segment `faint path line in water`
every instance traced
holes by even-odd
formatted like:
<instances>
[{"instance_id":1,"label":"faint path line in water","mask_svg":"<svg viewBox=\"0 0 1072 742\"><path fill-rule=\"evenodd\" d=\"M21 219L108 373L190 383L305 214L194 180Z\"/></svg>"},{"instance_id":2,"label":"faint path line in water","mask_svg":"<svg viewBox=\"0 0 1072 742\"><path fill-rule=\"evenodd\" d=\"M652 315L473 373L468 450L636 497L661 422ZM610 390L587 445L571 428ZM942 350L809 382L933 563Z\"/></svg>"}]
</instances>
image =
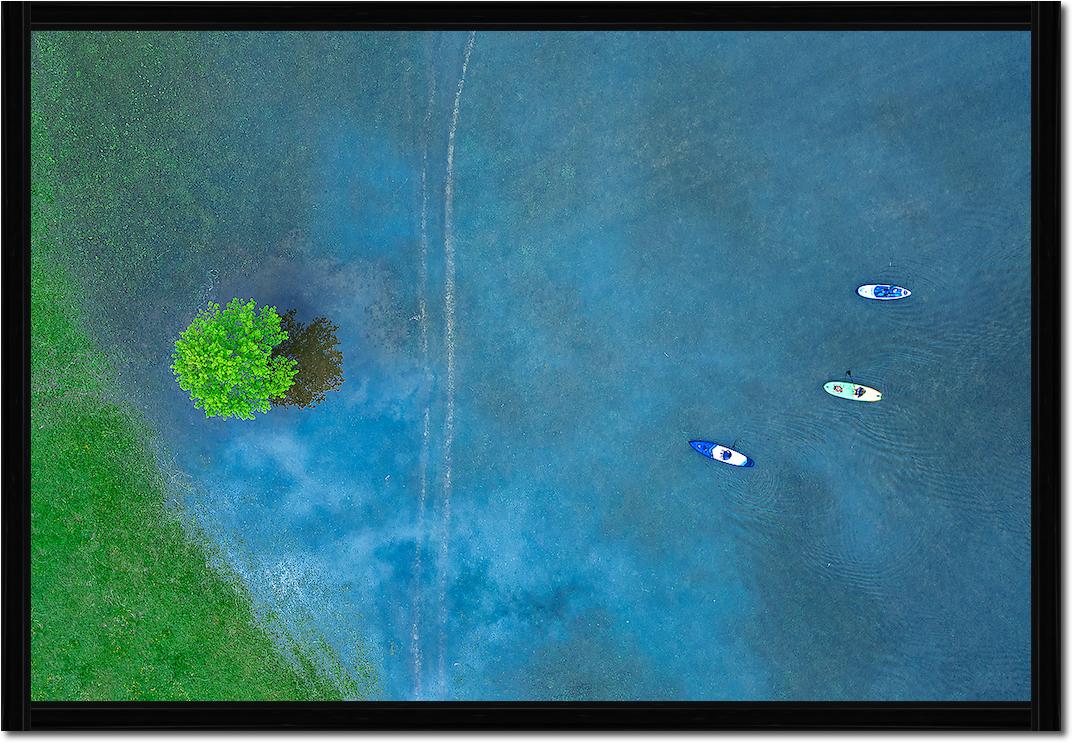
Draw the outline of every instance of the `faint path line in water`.
<instances>
[{"instance_id":1,"label":"faint path line in water","mask_svg":"<svg viewBox=\"0 0 1072 742\"><path fill-rule=\"evenodd\" d=\"M451 511L452 477L452 451L454 435L455 391L455 248L453 230L453 168L456 133L460 110L460 104L471 53L475 42L475 30L469 36L465 49L462 69L455 95L448 138L447 159L444 198L444 247L445 267L444 300L446 359L447 373L446 408L444 421L443 462L443 502L438 576L439 600L439 641L438 674L440 694L444 694L446 689L445 650L447 613L446 606L446 567L449 556L449 535Z\"/></svg>"},{"instance_id":2,"label":"faint path line in water","mask_svg":"<svg viewBox=\"0 0 1072 742\"><path fill-rule=\"evenodd\" d=\"M414 608L411 641L413 664L413 680L414 698L420 699L422 692L422 665L423 661L421 636L423 575L422 552L424 538L427 488L428 446L430 427L430 410L426 405L423 415L422 444L420 458L420 491L418 521L418 529L414 562Z\"/></svg>"},{"instance_id":3,"label":"faint path line in water","mask_svg":"<svg viewBox=\"0 0 1072 742\"><path fill-rule=\"evenodd\" d=\"M411 649L413 665L413 688L414 698L420 698L422 693L422 669L423 659L421 638L423 581L423 546L425 534L430 434L430 403L426 403L424 408L419 468L419 494L418 523L413 572L414 586L413 620L411 634ZM436 79L434 74L429 74L429 90L426 111L422 126L421 175L420 181L421 199L419 230L419 314L420 342L426 383L430 380L428 320L427 315L428 249L427 215L428 211L428 141L431 119L436 92Z\"/></svg>"}]
</instances>

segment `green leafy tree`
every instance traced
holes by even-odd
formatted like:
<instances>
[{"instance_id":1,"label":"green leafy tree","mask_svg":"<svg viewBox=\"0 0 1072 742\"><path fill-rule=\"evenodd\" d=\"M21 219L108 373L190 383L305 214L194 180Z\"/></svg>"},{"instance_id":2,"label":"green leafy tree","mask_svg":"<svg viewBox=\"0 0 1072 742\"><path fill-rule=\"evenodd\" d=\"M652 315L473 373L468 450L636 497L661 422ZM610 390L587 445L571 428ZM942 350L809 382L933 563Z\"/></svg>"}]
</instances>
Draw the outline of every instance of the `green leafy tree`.
<instances>
[{"instance_id":1,"label":"green leafy tree","mask_svg":"<svg viewBox=\"0 0 1072 742\"><path fill-rule=\"evenodd\" d=\"M181 389L188 391L197 408L204 409L206 417L253 419L253 412L265 413L271 409L270 400L284 396L297 374L297 363L288 357L273 355L273 349L288 338L287 332L281 328L281 318L274 307L266 306L257 310L254 300L244 302L235 297L222 311L218 304L212 303L197 316L176 342L172 368Z\"/></svg>"},{"instance_id":2,"label":"green leafy tree","mask_svg":"<svg viewBox=\"0 0 1072 742\"><path fill-rule=\"evenodd\" d=\"M324 400L326 392L338 389L344 380L342 374L342 354L338 349L337 326L324 317L319 317L307 325L293 319L296 312L292 309L281 317L281 326L288 336L274 351L276 355L289 358L296 362L298 370L294 382L282 397L273 399L273 403L283 406L312 407Z\"/></svg>"}]
</instances>

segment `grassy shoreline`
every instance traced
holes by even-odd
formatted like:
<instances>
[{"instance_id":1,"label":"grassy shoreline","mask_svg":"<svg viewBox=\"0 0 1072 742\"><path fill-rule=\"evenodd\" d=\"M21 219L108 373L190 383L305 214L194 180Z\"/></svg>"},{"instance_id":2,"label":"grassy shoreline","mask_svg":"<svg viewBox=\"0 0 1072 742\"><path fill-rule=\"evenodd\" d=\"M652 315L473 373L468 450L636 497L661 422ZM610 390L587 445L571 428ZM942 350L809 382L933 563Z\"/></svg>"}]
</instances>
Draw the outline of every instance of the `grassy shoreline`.
<instances>
[{"instance_id":1,"label":"grassy shoreline","mask_svg":"<svg viewBox=\"0 0 1072 742\"><path fill-rule=\"evenodd\" d=\"M178 514L166 505L167 485L152 453L150 429L133 408L118 401L108 359L87 333L75 283L67 276L53 240L63 223L53 212L62 183L54 176L55 150L39 116L32 121L31 335L31 695L33 700L323 700L359 697L359 684L330 655L271 628L272 616L258 616L239 578L211 565L209 546L191 537Z\"/></svg>"}]
</instances>

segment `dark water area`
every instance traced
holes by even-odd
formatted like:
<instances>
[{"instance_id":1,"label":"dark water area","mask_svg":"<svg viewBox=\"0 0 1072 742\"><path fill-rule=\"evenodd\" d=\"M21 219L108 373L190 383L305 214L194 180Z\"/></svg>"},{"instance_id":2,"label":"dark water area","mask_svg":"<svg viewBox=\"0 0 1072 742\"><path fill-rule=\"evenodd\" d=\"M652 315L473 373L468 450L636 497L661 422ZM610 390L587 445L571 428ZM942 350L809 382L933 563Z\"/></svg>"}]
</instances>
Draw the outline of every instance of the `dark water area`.
<instances>
[{"instance_id":1,"label":"dark water area","mask_svg":"<svg viewBox=\"0 0 1072 742\"><path fill-rule=\"evenodd\" d=\"M195 92L215 105L177 140L204 170L189 200L205 211L198 226L127 233L158 259L125 267L111 251L84 252L70 266L125 361L132 397L159 433L191 519L212 537L263 607L297 630L319 634L346 663L372 663L382 697L401 699L741 699L915 700L1026 699L1030 696L1030 45L1028 33L475 33L412 34L209 34L194 43L206 83ZM276 409L251 421L205 419L177 387L168 368L173 340L204 303L240 296L337 323L346 383L313 410ZM700 458L687 444L694 437L736 444L757 466L738 470ZM821 384L846 372L884 393L878 405L828 397ZM182 213L184 201L165 182L154 192L127 188L139 208ZM854 295L858 284L888 281L913 289L908 301L871 303ZM178 128L162 112L148 127Z\"/></svg>"}]
</instances>

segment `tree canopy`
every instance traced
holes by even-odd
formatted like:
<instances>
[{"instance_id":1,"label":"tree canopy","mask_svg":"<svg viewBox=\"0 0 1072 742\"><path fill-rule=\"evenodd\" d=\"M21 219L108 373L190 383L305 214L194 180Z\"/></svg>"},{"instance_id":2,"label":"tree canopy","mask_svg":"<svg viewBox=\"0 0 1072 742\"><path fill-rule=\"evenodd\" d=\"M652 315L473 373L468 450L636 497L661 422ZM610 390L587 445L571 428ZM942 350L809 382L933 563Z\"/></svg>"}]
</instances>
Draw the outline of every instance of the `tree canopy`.
<instances>
[{"instance_id":1,"label":"tree canopy","mask_svg":"<svg viewBox=\"0 0 1072 742\"><path fill-rule=\"evenodd\" d=\"M294 319L295 311L291 309L281 317L281 326L288 337L274 350L276 357L285 357L297 363L297 373L292 384L283 395L273 399L273 403L283 406L312 407L324 400L326 392L338 389L344 380L342 373L342 354L338 349L337 326L324 317L319 317L307 325Z\"/></svg>"},{"instance_id":2,"label":"tree canopy","mask_svg":"<svg viewBox=\"0 0 1072 742\"><path fill-rule=\"evenodd\" d=\"M273 349L288 339L288 333L281 327L281 317L273 306L264 306L258 310L254 301L235 298L224 309L212 302L197 316L175 344L172 369L182 390L189 392L196 407L205 411L206 417L253 419L255 412L265 413L271 409L270 400L283 397L291 386L298 371L296 361L284 355L273 355Z\"/></svg>"}]
</instances>

